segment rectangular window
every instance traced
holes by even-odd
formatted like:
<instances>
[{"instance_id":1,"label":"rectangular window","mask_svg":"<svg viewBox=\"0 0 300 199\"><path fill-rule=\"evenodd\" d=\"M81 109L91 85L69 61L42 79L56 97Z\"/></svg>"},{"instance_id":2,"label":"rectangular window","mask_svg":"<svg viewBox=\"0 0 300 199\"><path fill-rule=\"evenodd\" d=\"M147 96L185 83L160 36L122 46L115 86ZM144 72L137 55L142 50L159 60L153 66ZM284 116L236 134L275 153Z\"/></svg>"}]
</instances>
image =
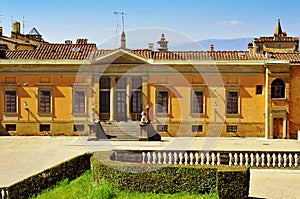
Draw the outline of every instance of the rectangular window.
<instances>
[{"instance_id":1,"label":"rectangular window","mask_svg":"<svg viewBox=\"0 0 300 199\"><path fill-rule=\"evenodd\" d=\"M85 113L85 91L74 91L73 94L73 113Z\"/></svg>"},{"instance_id":2,"label":"rectangular window","mask_svg":"<svg viewBox=\"0 0 300 199\"><path fill-rule=\"evenodd\" d=\"M227 104L226 113L229 114L238 114L239 112L239 107L238 109L239 103L239 93L236 91L228 91L227 94L227 102L226 100Z\"/></svg>"},{"instance_id":3,"label":"rectangular window","mask_svg":"<svg viewBox=\"0 0 300 199\"><path fill-rule=\"evenodd\" d=\"M157 92L156 101L156 112L159 113L168 113L169 110L168 105L169 92L167 91L159 91Z\"/></svg>"},{"instance_id":4,"label":"rectangular window","mask_svg":"<svg viewBox=\"0 0 300 199\"><path fill-rule=\"evenodd\" d=\"M50 124L40 124L40 132L48 131L49 133L50 129Z\"/></svg>"},{"instance_id":5,"label":"rectangular window","mask_svg":"<svg viewBox=\"0 0 300 199\"><path fill-rule=\"evenodd\" d=\"M5 91L5 112L8 113L16 113L17 111L17 92L14 90L9 90Z\"/></svg>"},{"instance_id":6,"label":"rectangular window","mask_svg":"<svg viewBox=\"0 0 300 199\"><path fill-rule=\"evenodd\" d=\"M203 132L203 126L201 125L192 125L192 132Z\"/></svg>"},{"instance_id":7,"label":"rectangular window","mask_svg":"<svg viewBox=\"0 0 300 199\"><path fill-rule=\"evenodd\" d=\"M40 90L39 93L39 113L51 113L51 91L49 90Z\"/></svg>"},{"instance_id":8,"label":"rectangular window","mask_svg":"<svg viewBox=\"0 0 300 199\"><path fill-rule=\"evenodd\" d=\"M256 85L256 95L261 95L262 93L262 85Z\"/></svg>"},{"instance_id":9,"label":"rectangular window","mask_svg":"<svg viewBox=\"0 0 300 199\"><path fill-rule=\"evenodd\" d=\"M100 79L100 89L110 89L111 85L110 82L110 78L109 78L104 77Z\"/></svg>"},{"instance_id":10,"label":"rectangular window","mask_svg":"<svg viewBox=\"0 0 300 199\"><path fill-rule=\"evenodd\" d=\"M157 125L157 131L160 132L167 132L168 130L168 125Z\"/></svg>"},{"instance_id":11,"label":"rectangular window","mask_svg":"<svg viewBox=\"0 0 300 199\"><path fill-rule=\"evenodd\" d=\"M238 131L238 126L236 125L227 125L226 130L227 133L237 133Z\"/></svg>"},{"instance_id":12,"label":"rectangular window","mask_svg":"<svg viewBox=\"0 0 300 199\"><path fill-rule=\"evenodd\" d=\"M203 91L195 91L193 92L192 93L192 113L203 113Z\"/></svg>"},{"instance_id":13,"label":"rectangular window","mask_svg":"<svg viewBox=\"0 0 300 199\"><path fill-rule=\"evenodd\" d=\"M100 94L100 112L103 113L110 113L110 92L108 91L101 91Z\"/></svg>"},{"instance_id":14,"label":"rectangular window","mask_svg":"<svg viewBox=\"0 0 300 199\"><path fill-rule=\"evenodd\" d=\"M142 111L142 92L140 91L136 91L132 93L131 100L131 112L134 113L141 113Z\"/></svg>"},{"instance_id":15,"label":"rectangular window","mask_svg":"<svg viewBox=\"0 0 300 199\"><path fill-rule=\"evenodd\" d=\"M7 132L10 131L16 131L16 124L6 124L6 126L5 127Z\"/></svg>"},{"instance_id":16,"label":"rectangular window","mask_svg":"<svg viewBox=\"0 0 300 199\"><path fill-rule=\"evenodd\" d=\"M82 124L77 124L73 126L73 131L76 132L84 132L84 125Z\"/></svg>"}]
</instances>

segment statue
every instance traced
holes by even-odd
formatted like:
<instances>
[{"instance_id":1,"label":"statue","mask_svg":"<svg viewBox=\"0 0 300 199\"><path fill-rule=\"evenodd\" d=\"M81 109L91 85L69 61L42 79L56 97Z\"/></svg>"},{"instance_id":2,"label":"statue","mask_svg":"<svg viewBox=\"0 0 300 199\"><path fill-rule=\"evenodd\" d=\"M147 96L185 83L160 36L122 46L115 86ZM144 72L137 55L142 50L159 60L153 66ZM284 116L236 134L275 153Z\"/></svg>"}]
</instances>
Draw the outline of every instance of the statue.
<instances>
[{"instance_id":1,"label":"statue","mask_svg":"<svg viewBox=\"0 0 300 199\"><path fill-rule=\"evenodd\" d=\"M149 123L146 117L146 115L145 111L143 111L141 112L141 116L142 116L140 121L140 125L145 125Z\"/></svg>"}]
</instances>

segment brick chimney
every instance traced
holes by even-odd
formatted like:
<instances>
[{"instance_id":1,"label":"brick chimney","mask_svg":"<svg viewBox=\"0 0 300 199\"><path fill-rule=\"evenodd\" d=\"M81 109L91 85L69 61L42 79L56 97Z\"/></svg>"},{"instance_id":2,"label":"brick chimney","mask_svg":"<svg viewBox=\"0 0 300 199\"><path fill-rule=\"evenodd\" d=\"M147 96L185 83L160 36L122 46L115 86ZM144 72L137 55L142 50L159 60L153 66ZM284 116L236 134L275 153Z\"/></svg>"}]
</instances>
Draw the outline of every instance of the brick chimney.
<instances>
[{"instance_id":1,"label":"brick chimney","mask_svg":"<svg viewBox=\"0 0 300 199\"><path fill-rule=\"evenodd\" d=\"M18 21L14 22L13 27L13 32L18 33L20 33L20 22L16 22Z\"/></svg>"},{"instance_id":2,"label":"brick chimney","mask_svg":"<svg viewBox=\"0 0 300 199\"><path fill-rule=\"evenodd\" d=\"M214 44L211 44L210 47L210 51L213 52L214 50Z\"/></svg>"}]
</instances>

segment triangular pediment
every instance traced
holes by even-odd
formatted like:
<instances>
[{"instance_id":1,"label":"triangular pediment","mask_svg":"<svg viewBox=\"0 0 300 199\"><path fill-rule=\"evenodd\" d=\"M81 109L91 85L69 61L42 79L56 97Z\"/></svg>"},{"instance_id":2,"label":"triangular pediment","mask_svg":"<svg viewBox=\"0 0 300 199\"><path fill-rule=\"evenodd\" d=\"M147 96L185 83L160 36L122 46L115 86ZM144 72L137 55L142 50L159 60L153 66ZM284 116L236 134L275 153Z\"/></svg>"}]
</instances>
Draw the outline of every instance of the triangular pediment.
<instances>
[{"instance_id":1,"label":"triangular pediment","mask_svg":"<svg viewBox=\"0 0 300 199\"><path fill-rule=\"evenodd\" d=\"M135 54L129 51L123 49L119 49L106 54L105 54L95 58L92 63L93 64L143 64L148 63L147 59L146 59Z\"/></svg>"}]
</instances>

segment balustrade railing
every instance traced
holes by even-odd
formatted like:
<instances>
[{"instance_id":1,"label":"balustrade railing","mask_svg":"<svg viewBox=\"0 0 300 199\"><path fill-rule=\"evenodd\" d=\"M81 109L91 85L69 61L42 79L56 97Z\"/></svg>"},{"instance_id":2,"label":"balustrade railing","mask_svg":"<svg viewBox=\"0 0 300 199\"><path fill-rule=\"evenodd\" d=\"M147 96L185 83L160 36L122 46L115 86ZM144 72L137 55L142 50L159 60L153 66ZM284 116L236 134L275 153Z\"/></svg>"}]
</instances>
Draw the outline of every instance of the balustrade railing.
<instances>
[{"instance_id":1,"label":"balustrade railing","mask_svg":"<svg viewBox=\"0 0 300 199\"><path fill-rule=\"evenodd\" d=\"M146 152L142 152L142 163L151 164L168 164L191 165L223 165L238 166L262 167L277 168L299 168L299 159L300 153L296 152L229 152L207 151L198 151L200 152L190 151L183 152L177 151L150 151Z\"/></svg>"},{"instance_id":2,"label":"balustrade railing","mask_svg":"<svg viewBox=\"0 0 300 199\"><path fill-rule=\"evenodd\" d=\"M7 188L5 187L0 187L0 199L8 199Z\"/></svg>"}]
</instances>

